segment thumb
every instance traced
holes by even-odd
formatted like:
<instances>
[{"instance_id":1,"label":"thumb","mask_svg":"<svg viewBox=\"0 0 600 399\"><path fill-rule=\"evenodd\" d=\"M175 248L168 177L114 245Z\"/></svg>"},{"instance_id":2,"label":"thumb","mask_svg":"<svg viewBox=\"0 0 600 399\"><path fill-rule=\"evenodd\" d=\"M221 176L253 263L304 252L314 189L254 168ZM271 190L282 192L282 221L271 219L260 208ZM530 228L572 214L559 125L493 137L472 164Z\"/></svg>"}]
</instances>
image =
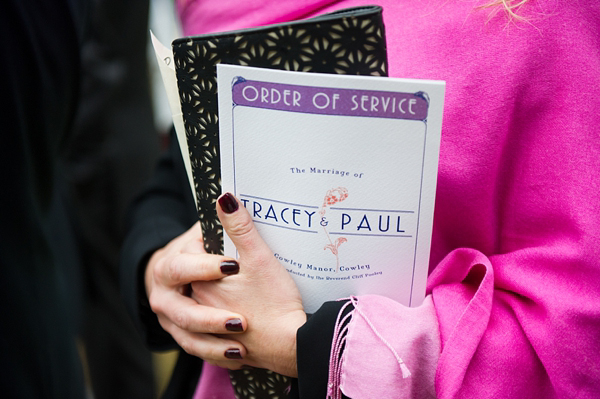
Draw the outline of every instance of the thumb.
<instances>
[{"instance_id":1,"label":"thumb","mask_svg":"<svg viewBox=\"0 0 600 399\"><path fill-rule=\"evenodd\" d=\"M225 231L235 246L241 258L253 258L265 256L272 257L270 249L260 236L249 214L245 208L231 193L225 193L218 198L217 213Z\"/></svg>"}]
</instances>

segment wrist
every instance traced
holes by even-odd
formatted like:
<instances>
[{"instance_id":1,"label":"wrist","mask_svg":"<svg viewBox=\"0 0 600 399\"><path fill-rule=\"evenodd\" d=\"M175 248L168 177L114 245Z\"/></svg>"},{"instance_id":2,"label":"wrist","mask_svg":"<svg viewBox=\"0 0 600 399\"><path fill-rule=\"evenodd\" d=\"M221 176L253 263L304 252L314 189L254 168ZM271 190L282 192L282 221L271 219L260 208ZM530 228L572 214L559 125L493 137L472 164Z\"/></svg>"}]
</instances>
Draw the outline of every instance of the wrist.
<instances>
[{"instance_id":1,"label":"wrist","mask_svg":"<svg viewBox=\"0 0 600 399\"><path fill-rule=\"evenodd\" d=\"M280 374L295 378L298 376L297 357L297 332L300 327L306 323L307 317L305 311L295 311L286 318L286 330L282 336L283 340L281 353L275 354L273 361L274 365L272 369Z\"/></svg>"}]
</instances>

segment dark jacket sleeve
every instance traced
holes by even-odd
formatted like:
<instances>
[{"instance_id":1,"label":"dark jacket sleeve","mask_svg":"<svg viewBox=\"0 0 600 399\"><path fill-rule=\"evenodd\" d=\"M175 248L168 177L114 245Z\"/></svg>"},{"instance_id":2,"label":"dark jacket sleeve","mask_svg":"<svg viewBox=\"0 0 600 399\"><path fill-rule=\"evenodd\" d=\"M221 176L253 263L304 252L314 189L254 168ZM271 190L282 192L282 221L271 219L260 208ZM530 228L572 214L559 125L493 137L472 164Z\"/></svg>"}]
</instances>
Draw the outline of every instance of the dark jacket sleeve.
<instances>
[{"instance_id":1,"label":"dark jacket sleeve","mask_svg":"<svg viewBox=\"0 0 600 399\"><path fill-rule=\"evenodd\" d=\"M155 350L171 349L176 345L170 336L161 328L155 315L150 308L146 297L143 280L146 263L154 251L161 248L191 227L197 220L197 214L175 133L171 132L168 148L158 162L154 175L142 193L133 202L127 217L127 234L121 254L120 279L122 296L133 319L149 347Z\"/></svg>"},{"instance_id":2,"label":"dark jacket sleeve","mask_svg":"<svg viewBox=\"0 0 600 399\"><path fill-rule=\"evenodd\" d=\"M307 399L327 397L327 388L331 348L335 329L336 320L343 307L348 301L334 301L324 303L313 315L309 315L306 323L297 331L297 356L298 380L293 382L291 394L292 398ZM342 317L354 308L350 305L343 310Z\"/></svg>"}]
</instances>

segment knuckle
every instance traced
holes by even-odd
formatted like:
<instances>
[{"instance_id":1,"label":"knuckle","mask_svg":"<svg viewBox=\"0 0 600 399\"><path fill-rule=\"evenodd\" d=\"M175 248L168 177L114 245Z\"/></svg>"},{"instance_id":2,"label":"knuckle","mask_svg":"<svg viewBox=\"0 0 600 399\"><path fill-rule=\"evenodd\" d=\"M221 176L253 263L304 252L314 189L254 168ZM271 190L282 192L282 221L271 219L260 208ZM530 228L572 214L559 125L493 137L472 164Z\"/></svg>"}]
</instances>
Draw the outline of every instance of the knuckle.
<instances>
[{"instance_id":1,"label":"knuckle","mask_svg":"<svg viewBox=\"0 0 600 399\"><path fill-rule=\"evenodd\" d=\"M158 311L160 308L160 304L158 300L156 299L156 295L152 295L152 293L148 298L148 302L152 311L155 313L158 313Z\"/></svg>"},{"instance_id":2,"label":"knuckle","mask_svg":"<svg viewBox=\"0 0 600 399\"><path fill-rule=\"evenodd\" d=\"M220 328L217 327L217 322L214 320L209 316L205 314L204 313L199 321L201 323L203 332L212 334L222 332Z\"/></svg>"},{"instance_id":3,"label":"knuckle","mask_svg":"<svg viewBox=\"0 0 600 399\"><path fill-rule=\"evenodd\" d=\"M190 324L190 320L186 312L182 311L178 311L174 314L173 318L173 322L180 328L184 330L188 329Z\"/></svg>"},{"instance_id":4,"label":"knuckle","mask_svg":"<svg viewBox=\"0 0 600 399\"><path fill-rule=\"evenodd\" d=\"M181 276L181 266L179 262L178 263L177 258L175 258L168 264L167 269L167 276L169 280L173 282L177 282L180 280Z\"/></svg>"},{"instance_id":5,"label":"knuckle","mask_svg":"<svg viewBox=\"0 0 600 399\"><path fill-rule=\"evenodd\" d=\"M161 314L164 313L163 304L159 295L155 294L151 294L148 298L148 302L152 311L157 314Z\"/></svg>"},{"instance_id":6,"label":"knuckle","mask_svg":"<svg viewBox=\"0 0 600 399\"><path fill-rule=\"evenodd\" d=\"M243 239L251 234L254 228L253 221L249 218L242 218L229 226L228 233L234 235L240 239Z\"/></svg>"},{"instance_id":7,"label":"knuckle","mask_svg":"<svg viewBox=\"0 0 600 399\"><path fill-rule=\"evenodd\" d=\"M164 259L159 259L156 264L156 265L152 270L152 277L155 282L163 281L162 280L162 271L164 267L165 261Z\"/></svg>"}]
</instances>

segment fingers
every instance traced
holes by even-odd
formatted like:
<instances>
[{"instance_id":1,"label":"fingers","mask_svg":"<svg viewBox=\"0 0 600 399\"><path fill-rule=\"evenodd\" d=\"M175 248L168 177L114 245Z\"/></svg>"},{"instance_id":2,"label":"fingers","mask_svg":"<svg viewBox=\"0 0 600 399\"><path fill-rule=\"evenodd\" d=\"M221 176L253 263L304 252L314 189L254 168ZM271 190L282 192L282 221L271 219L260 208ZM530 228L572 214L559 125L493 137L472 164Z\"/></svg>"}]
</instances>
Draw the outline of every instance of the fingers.
<instances>
[{"instance_id":1,"label":"fingers","mask_svg":"<svg viewBox=\"0 0 600 399\"><path fill-rule=\"evenodd\" d=\"M154 312L160 316L159 320L165 329L176 327L176 329L182 330L192 333L225 334L240 333L246 330L247 326L247 322L243 316L237 313L212 307L200 305L194 300L171 291L167 291L162 294L158 293L149 297L150 305Z\"/></svg>"},{"instance_id":2,"label":"fingers","mask_svg":"<svg viewBox=\"0 0 600 399\"><path fill-rule=\"evenodd\" d=\"M165 259L163 263L155 268L155 279L168 286L176 286L190 283L194 281L207 281L219 279L229 275L237 274L239 271L239 264L234 259L203 253L180 253L171 258Z\"/></svg>"},{"instance_id":3,"label":"fingers","mask_svg":"<svg viewBox=\"0 0 600 399\"><path fill-rule=\"evenodd\" d=\"M204 248L203 242L195 238L193 238L182 246L181 251L181 252L190 253L195 253L197 254L202 253L206 253L205 249Z\"/></svg>"},{"instance_id":4,"label":"fingers","mask_svg":"<svg viewBox=\"0 0 600 399\"><path fill-rule=\"evenodd\" d=\"M241 343L226 338L227 334L243 332L247 327L245 319L239 315L227 311L199 305L191 299L175 295L171 298L157 298L160 310L159 321L162 327L171 335L184 351L221 367L232 369L239 369L247 356L247 350ZM218 337L211 334L220 334Z\"/></svg>"},{"instance_id":5,"label":"fingers","mask_svg":"<svg viewBox=\"0 0 600 399\"><path fill-rule=\"evenodd\" d=\"M199 222L197 222L185 232L175 239L171 241L168 245L172 251L178 251L187 250L190 252L205 252L203 248L203 236L201 226Z\"/></svg>"},{"instance_id":6,"label":"fingers","mask_svg":"<svg viewBox=\"0 0 600 399\"><path fill-rule=\"evenodd\" d=\"M224 193L218 200L217 212L220 220L223 226L239 253L240 257L255 257L257 254L262 255L270 256L270 250L259 235L249 214L245 209L233 195L229 193Z\"/></svg>"},{"instance_id":7,"label":"fingers","mask_svg":"<svg viewBox=\"0 0 600 399\"><path fill-rule=\"evenodd\" d=\"M209 362L226 368L237 369L241 367L242 363L247 356L247 349L239 342L207 334L192 333L172 326L166 329L186 353L199 357Z\"/></svg>"}]
</instances>

